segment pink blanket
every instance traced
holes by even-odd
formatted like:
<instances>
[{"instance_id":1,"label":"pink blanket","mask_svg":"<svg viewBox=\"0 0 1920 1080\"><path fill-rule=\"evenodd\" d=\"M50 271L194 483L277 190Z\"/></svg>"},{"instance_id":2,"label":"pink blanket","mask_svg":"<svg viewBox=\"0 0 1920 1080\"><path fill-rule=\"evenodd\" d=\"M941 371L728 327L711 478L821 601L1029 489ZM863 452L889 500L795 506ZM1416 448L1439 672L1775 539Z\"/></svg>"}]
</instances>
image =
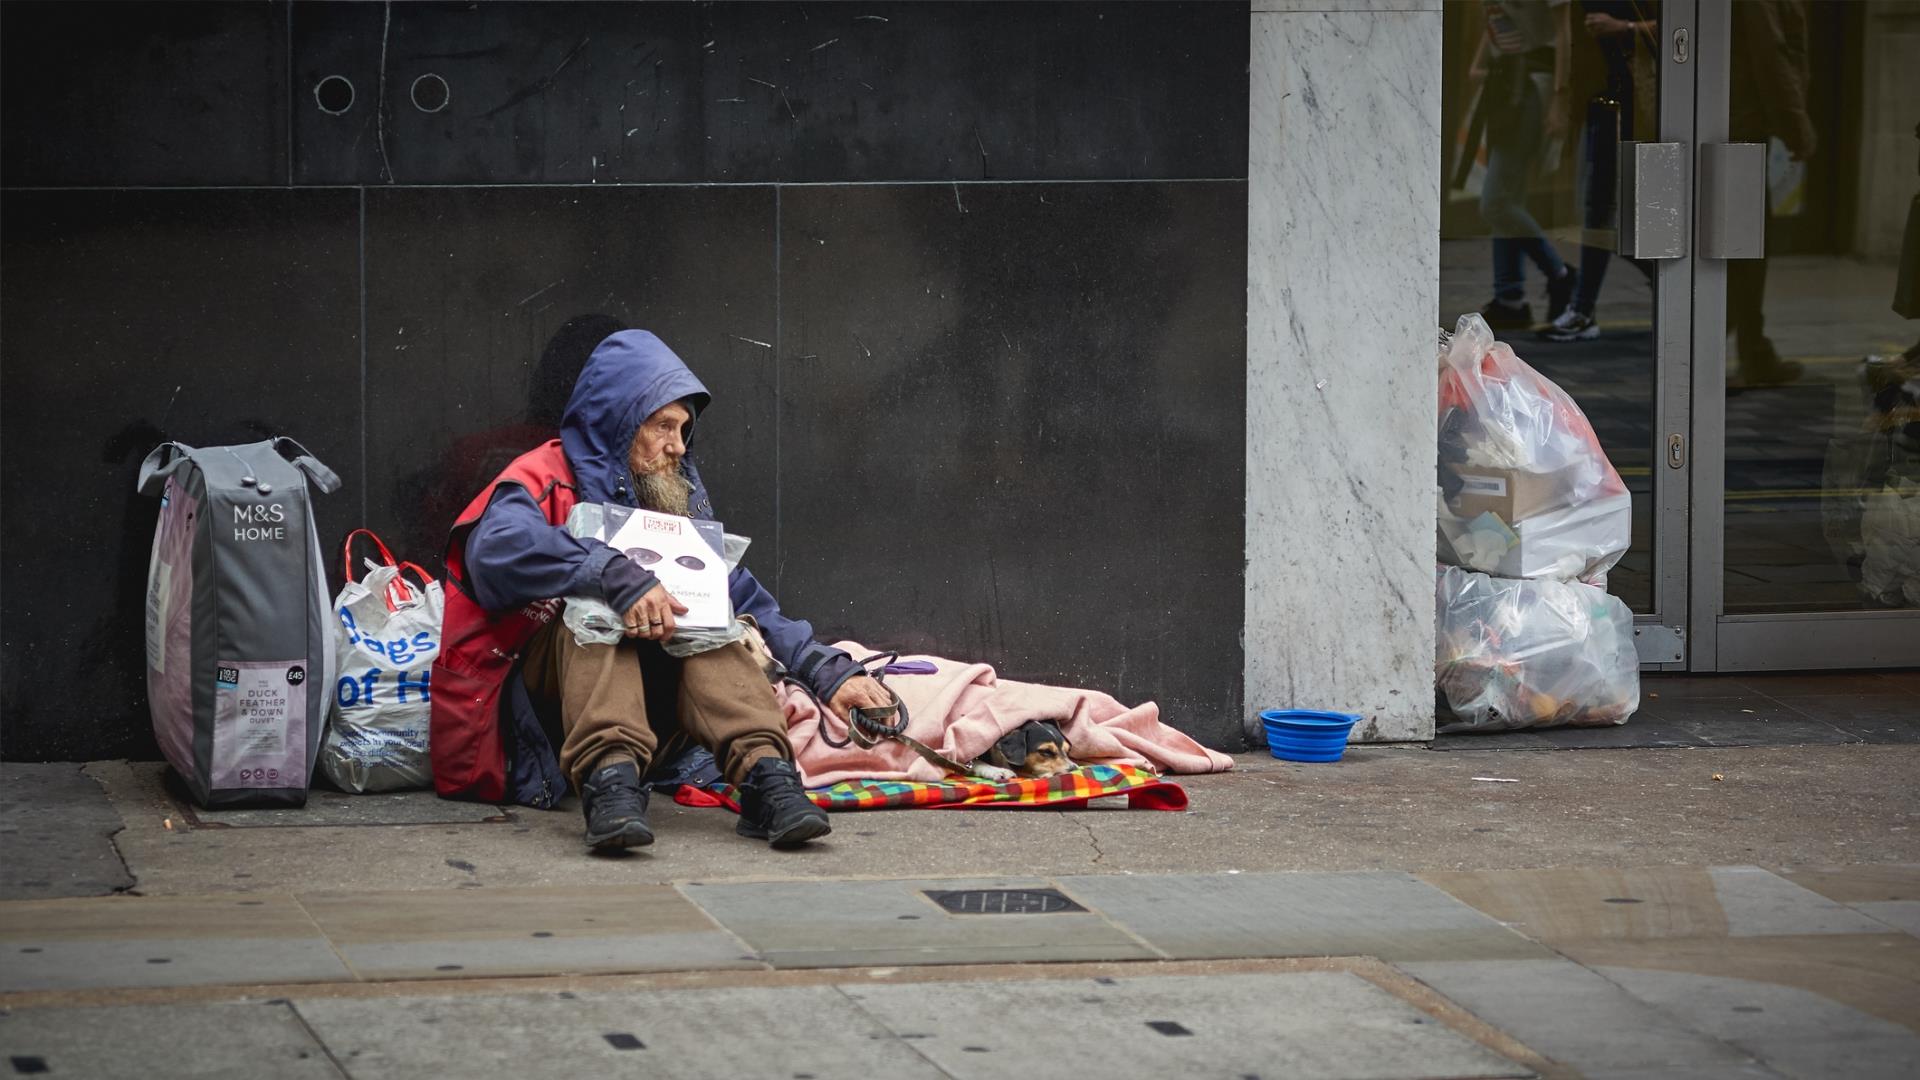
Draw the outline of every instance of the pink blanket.
<instances>
[{"instance_id":1,"label":"pink blanket","mask_svg":"<svg viewBox=\"0 0 1920 1080\"><path fill-rule=\"evenodd\" d=\"M1034 719L1059 723L1076 764L1130 764L1172 773L1218 772L1232 768L1229 756L1206 748L1160 721L1157 705L1151 702L1128 708L1102 692L1000 680L992 667L929 656L902 656L900 660L924 660L938 666L932 675L889 675L885 681L906 703L910 721L907 734L955 761L972 762L1003 735ZM833 748L819 737L820 711L804 694L782 685L780 693L799 766L809 787L853 779L939 781L942 771L899 742L886 740L871 748ZM872 649L844 640L836 645L858 659L870 655ZM845 739L845 730L836 716L827 719L835 740Z\"/></svg>"}]
</instances>

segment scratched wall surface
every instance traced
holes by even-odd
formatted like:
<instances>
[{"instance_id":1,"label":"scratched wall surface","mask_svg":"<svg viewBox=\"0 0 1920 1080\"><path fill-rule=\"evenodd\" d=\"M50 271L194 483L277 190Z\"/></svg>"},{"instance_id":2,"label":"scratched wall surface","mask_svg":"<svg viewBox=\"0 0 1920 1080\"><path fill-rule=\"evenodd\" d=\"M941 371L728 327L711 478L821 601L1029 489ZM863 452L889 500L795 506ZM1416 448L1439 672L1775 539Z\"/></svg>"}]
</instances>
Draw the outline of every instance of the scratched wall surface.
<instances>
[{"instance_id":1,"label":"scratched wall surface","mask_svg":"<svg viewBox=\"0 0 1920 1080\"><path fill-rule=\"evenodd\" d=\"M1071 682L1161 703L1167 719L1216 747L1241 745L1248 18L1245 3L354 4L303 3L5 3L0 13L0 555L0 755L10 760L154 757L141 674L142 601L154 506L131 493L137 459L164 437L202 445L294 434L343 474L346 490L319 503L323 545L366 523L431 564L450 516L491 471L550 427L583 353L613 324L649 326L677 348L717 393L695 445L728 525L756 539L747 562L823 635L992 661L1011 677Z\"/></svg>"}]
</instances>

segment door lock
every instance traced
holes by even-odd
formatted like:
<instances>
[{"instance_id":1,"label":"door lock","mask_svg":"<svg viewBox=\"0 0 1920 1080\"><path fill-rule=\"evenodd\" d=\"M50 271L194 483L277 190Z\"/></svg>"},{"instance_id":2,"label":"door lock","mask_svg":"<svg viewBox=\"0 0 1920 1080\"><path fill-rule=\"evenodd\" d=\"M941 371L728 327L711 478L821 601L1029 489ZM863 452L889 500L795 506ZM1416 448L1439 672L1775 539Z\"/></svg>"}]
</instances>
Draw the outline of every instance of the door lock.
<instances>
[{"instance_id":1,"label":"door lock","mask_svg":"<svg viewBox=\"0 0 1920 1080\"><path fill-rule=\"evenodd\" d=\"M1675 28L1673 35L1673 59L1676 64L1684 64L1688 62L1690 53L1689 42L1689 32L1686 27Z\"/></svg>"},{"instance_id":2,"label":"door lock","mask_svg":"<svg viewBox=\"0 0 1920 1080\"><path fill-rule=\"evenodd\" d=\"M1667 441L1667 463L1671 469L1682 469L1685 464L1685 444L1683 435L1675 433L1670 435Z\"/></svg>"}]
</instances>

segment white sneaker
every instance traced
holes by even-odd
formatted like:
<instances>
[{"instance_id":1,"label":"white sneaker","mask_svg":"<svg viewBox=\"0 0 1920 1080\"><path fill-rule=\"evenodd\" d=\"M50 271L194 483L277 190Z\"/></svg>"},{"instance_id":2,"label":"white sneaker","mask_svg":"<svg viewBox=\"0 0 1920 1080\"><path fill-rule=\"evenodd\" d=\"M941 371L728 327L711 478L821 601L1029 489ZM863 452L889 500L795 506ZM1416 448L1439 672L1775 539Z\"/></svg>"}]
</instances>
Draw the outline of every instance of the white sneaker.
<instances>
[{"instance_id":1,"label":"white sneaker","mask_svg":"<svg viewBox=\"0 0 1920 1080\"><path fill-rule=\"evenodd\" d=\"M1539 334L1542 339L1554 342L1567 342L1596 339L1600 334L1600 328L1593 318L1569 307L1553 320L1551 324Z\"/></svg>"}]
</instances>

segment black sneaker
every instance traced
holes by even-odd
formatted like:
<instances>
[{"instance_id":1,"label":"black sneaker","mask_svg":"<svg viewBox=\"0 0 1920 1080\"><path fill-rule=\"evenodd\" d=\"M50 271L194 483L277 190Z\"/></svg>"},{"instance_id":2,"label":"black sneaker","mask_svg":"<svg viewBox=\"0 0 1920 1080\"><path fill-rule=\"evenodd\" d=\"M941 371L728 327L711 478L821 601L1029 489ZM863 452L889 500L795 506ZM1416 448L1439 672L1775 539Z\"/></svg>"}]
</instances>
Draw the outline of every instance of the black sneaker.
<instances>
[{"instance_id":1,"label":"black sneaker","mask_svg":"<svg viewBox=\"0 0 1920 1080\"><path fill-rule=\"evenodd\" d=\"M1487 303L1479 312L1490 328L1496 330L1525 329L1534 326L1531 308L1527 302L1509 303L1496 298Z\"/></svg>"},{"instance_id":2,"label":"black sneaker","mask_svg":"<svg viewBox=\"0 0 1920 1080\"><path fill-rule=\"evenodd\" d=\"M1550 320L1557 318L1571 309L1571 304L1579 283L1579 271L1569 265L1559 279L1550 279L1547 284L1548 303L1547 314Z\"/></svg>"},{"instance_id":3,"label":"black sneaker","mask_svg":"<svg viewBox=\"0 0 1920 1080\"><path fill-rule=\"evenodd\" d=\"M586 819L586 842L593 850L613 850L650 845L655 838L645 818L648 793L640 784L637 766L630 760L597 768L580 784L583 807Z\"/></svg>"},{"instance_id":4,"label":"black sneaker","mask_svg":"<svg viewBox=\"0 0 1920 1080\"><path fill-rule=\"evenodd\" d=\"M829 833L831 828L826 812L809 799L793 763L777 757L765 757L755 763L737 791L740 813L736 831L740 836L765 839L775 848L796 846Z\"/></svg>"},{"instance_id":5,"label":"black sneaker","mask_svg":"<svg viewBox=\"0 0 1920 1080\"><path fill-rule=\"evenodd\" d=\"M1737 351L1736 368L1730 385L1735 388L1765 387L1787 385L1799 381L1804 372L1803 365L1796 361L1782 359L1769 339L1762 338L1750 347L1743 343Z\"/></svg>"}]
</instances>

